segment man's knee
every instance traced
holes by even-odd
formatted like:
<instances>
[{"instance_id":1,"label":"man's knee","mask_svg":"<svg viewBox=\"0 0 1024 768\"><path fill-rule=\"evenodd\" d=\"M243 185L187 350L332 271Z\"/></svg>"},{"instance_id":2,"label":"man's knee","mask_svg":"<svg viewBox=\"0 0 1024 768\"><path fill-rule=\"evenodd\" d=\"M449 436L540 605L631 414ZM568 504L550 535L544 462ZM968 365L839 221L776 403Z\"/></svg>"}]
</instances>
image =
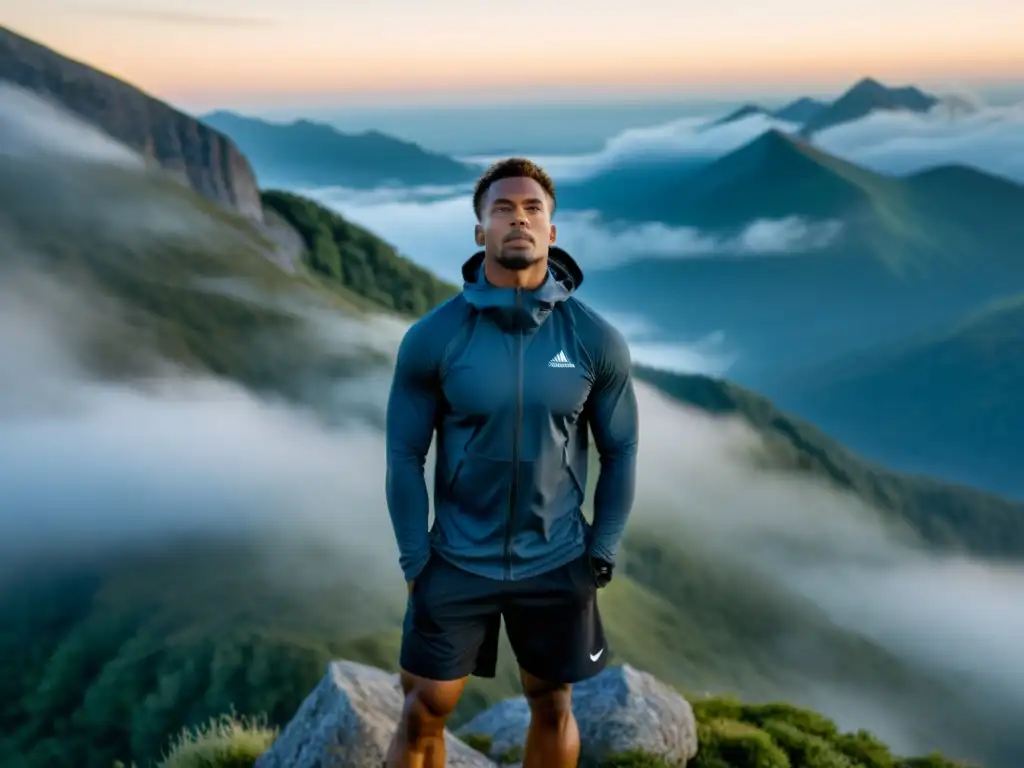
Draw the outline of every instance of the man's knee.
<instances>
[{"instance_id":1,"label":"man's knee","mask_svg":"<svg viewBox=\"0 0 1024 768\"><path fill-rule=\"evenodd\" d=\"M572 717L572 705L571 686L567 684L552 684L535 681L533 685L525 686L524 692L530 707L532 721L537 727L547 730L561 730Z\"/></svg>"},{"instance_id":2,"label":"man's knee","mask_svg":"<svg viewBox=\"0 0 1024 768\"><path fill-rule=\"evenodd\" d=\"M411 744L436 738L442 735L447 721L458 704L465 681L432 681L403 674L402 679L405 700L402 716L402 724L407 739Z\"/></svg>"}]
</instances>

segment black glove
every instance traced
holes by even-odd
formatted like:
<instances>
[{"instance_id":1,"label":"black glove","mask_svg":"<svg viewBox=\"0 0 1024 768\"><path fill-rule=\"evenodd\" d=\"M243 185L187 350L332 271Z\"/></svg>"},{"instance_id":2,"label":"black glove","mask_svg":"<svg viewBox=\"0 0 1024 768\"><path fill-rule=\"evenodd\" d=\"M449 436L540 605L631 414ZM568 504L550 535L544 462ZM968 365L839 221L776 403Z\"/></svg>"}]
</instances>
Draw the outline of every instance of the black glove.
<instances>
[{"instance_id":1,"label":"black glove","mask_svg":"<svg viewBox=\"0 0 1024 768\"><path fill-rule=\"evenodd\" d=\"M591 566L594 579L598 589L605 587L611 581L615 565L599 558L591 557Z\"/></svg>"}]
</instances>

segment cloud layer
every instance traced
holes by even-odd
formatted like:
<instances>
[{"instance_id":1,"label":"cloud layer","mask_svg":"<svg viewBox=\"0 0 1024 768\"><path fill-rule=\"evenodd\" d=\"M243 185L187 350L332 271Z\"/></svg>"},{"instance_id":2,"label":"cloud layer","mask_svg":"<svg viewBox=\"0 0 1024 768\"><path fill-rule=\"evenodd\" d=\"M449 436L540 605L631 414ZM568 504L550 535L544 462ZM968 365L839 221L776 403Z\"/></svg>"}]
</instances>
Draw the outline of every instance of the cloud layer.
<instances>
[{"instance_id":1,"label":"cloud layer","mask_svg":"<svg viewBox=\"0 0 1024 768\"><path fill-rule=\"evenodd\" d=\"M955 109L947 99L928 114L879 111L857 121L830 128L815 135L812 143L842 158L886 174L901 175L949 163L965 164L1024 182L1024 105L992 107L977 103ZM712 128L707 125L721 115L711 115L699 118L687 118L659 126L630 129L609 139L601 152L573 157L536 157L559 180L580 180L625 163L664 162L681 159L710 160L736 149L772 128L791 134L799 127L759 114Z\"/></svg>"},{"instance_id":2,"label":"cloud layer","mask_svg":"<svg viewBox=\"0 0 1024 768\"><path fill-rule=\"evenodd\" d=\"M31 157L41 156L67 158L137 168L145 167L142 158L100 130L72 116L65 110L33 93L5 81L0 81L0 156Z\"/></svg>"},{"instance_id":3,"label":"cloud layer","mask_svg":"<svg viewBox=\"0 0 1024 768\"><path fill-rule=\"evenodd\" d=\"M655 222L629 226L608 226L593 212L562 211L557 214L558 244L579 260L585 272L619 266L643 259L726 258L777 258L822 246L842 236L842 224L837 221L808 222L798 217L753 221L738 235L724 238L687 227L672 227ZM403 254L454 284L462 284L461 266L477 249L472 236L476 222L469 195L444 196L436 191L428 196L420 190L375 190L369 193L339 188L299 190L338 211L347 218L381 235ZM720 350L709 356L706 342L694 344L658 337L656 331L648 326L644 338L631 338L637 360L678 370L724 373L730 356Z\"/></svg>"},{"instance_id":4,"label":"cloud layer","mask_svg":"<svg viewBox=\"0 0 1024 768\"><path fill-rule=\"evenodd\" d=\"M764 115L753 115L748 118L713 127L708 125L722 115L707 115L683 118L659 125L630 128L608 139L602 149L595 153L570 156L548 155L530 155L533 159L544 167L558 181L578 181L626 163L657 163L680 159L710 159L735 150L771 128L790 132L799 126ZM473 157L474 162L492 162L497 157Z\"/></svg>"},{"instance_id":5,"label":"cloud layer","mask_svg":"<svg viewBox=\"0 0 1024 768\"><path fill-rule=\"evenodd\" d=\"M0 560L116 546L183 534L245 532L279 529L333 543L350 558L378 571L386 584L397 555L385 510L381 506L384 479L383 446L378 429L368 425L367 412L382 420L390 369L367 366L364 374L325 383L315 411L260 397L228 381L191 375L165 364L143 381L116 383L97 380L80 363L79 344L101 320L96 308L102 304L104 317L117 312L117 304L73 291L47 276L1 269L0 278ZM387 321L357 320L314 307L301 309L308 335L328 351L342 345L357 358L361 349L372 348L387 360L405 328Z\"/></svg>"},{"instance_id":6,"label":"cloud layer","mask_svg":"<svg viewBox=\"0 0 1024 768\"><path fill-rule=\"evenodd\" d=\"M879 514L852 496L799 476L767 473L752 468L749 458L763 448L758 437L741 422L714 418L705 413L682 408L657 393L642 388L642 441L636 524L656 524L661 535L699 541L702 551L761 573L766 580L814 602L838 625L882 645L895 655L951 681L958 680L965 701L1024 715L1024 670L1017 662L1016 638L1024 631L1024 605L1017 596L1024 590L1024 567L994 565L966 558L929 554L904 530L883 525ZM878 730L901 742L898 723L914 719L911 712L886 712L883 703L872 704ZM909 737L899 747L910 750L929 747ZM822 707L830 708L826 691L820 691ZM857 718L871 716L861 709Z\"/></svg>"},{"instance_id":7,"label":"cloud layer","mask_svg":"<svg viewBox=\"0 0 1024 768\"><path fill-rule=\"evenodd\" d=\"M32 338L0 334L0 417L0 558L132 546L185 533L304 532L337 547L347 565L386 589L400 584L397 553L384 500L384 444L379 431L264 399L225 381L169 374L136 387L93 381L75 365L67 323L50 321L64 288L34 294L31 301L14 301L22 286L6 279L0 292L4 328L31 328ZM631 527L652 528L668 540L698 543L704 553L758 572L767 582L816 603L838 624L941 676L962 676L980 697L994 697L1011 712L1024 712L1024 676L1018 674L1016 638L1024 629L1024 571L926 554L911 536L883 526L878 515L854 498L798 476L772 474L755 467L762 441L745 424L683 408L639 383L641 430L639 490ZM932 747L943 735L911 736L916 714L891 710L882 700L857 701L823 677L807 696L852 728L867 725L911 752ZM383 411L387 377L350 378L336 408L359 404ZM322 314L315 321L325 345L347 344L360 333L346 318ZM392 355L398 328L371 337L384 355ZM81 327L88 319L65 303L62 315ZM625 329L642 335L643 325L620 318Z\"/></svg>"},{"instance_id":8,"label":"cloud layer","mask_svg":"<svg viewBox=\"0 0 1024 768\"><path fill-rule=\"evenodd\" d=\"M1008 107L984 107L972 113L951 114L940 107L926 116L907 113L877 112L861 120L824 131L814 138L814 143L827 151L882 173L903 175L946 164L965 164L993 174L1009 177L1024 184L1024 104Z\"/></svg>"},{"instance_id":9,"label":"cloud layer","mask_svg":"<svg viewBox=\"0 0 1024 768\"><path fill-rule=\"evenodd\" d=\"M560 242L569 252L582 254L593 269L602 269L634 262L640 259L734 258L790 255L826 246L842 234L843 224L835 220L811 222L795 216L778 219L761 219L750 222L738 235L727 237L707 234L696 228L667 226L656 221L637 225L609 227L596 212L569 212L559 213L557 223L562 234Z\"/></svg>"}]
</instances>

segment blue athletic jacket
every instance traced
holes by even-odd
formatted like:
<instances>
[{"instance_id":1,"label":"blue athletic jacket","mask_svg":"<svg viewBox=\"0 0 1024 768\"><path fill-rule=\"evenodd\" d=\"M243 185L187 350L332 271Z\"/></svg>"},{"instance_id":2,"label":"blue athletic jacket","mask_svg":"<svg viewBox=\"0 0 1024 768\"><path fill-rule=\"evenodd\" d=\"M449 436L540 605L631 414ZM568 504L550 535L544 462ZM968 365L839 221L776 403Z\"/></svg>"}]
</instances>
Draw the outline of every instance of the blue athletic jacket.
<instances>
[{"instance_id":1,"label":"blue athletic jacket","mask_svg":"<svg viewBox=\"0 0 1024 768\"><path fill-rule=\"evenodd\" d=\"M590 551L592 555L613 563L634 496L638 422L629 351L622 334L572 295L584 280L581 269L564 250L551 248L548 279L535 290L496 288L484 278L482 251L463 264L463 291L418 320L406 333L400 345L387 410L386 432L387 456L386 496L406 580L416 578L433 550L457 566L481 576L505 580L522 579L556 568ZM581 512L587 480L588 425L601 460L591 527ZM429 503L424 471L425 458L435 432L434 523L429 527Z\"/></svg>"}]
</instances>

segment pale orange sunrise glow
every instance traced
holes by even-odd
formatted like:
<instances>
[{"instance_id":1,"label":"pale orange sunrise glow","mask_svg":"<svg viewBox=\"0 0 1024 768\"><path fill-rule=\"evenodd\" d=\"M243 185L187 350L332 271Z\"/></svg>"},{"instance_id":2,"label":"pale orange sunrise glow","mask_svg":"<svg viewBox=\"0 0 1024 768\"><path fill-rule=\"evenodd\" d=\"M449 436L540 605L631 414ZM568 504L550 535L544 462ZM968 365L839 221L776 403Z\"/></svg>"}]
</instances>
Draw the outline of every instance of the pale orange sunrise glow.
<instances>
[{"instance_id":1,"label":"pale orange sunrise glow","mask_svg":"<svg viewBox=\"0 0 1024 768\"><path fill-rule=\"evenodd\" d=\"M941 6L921 1L834 0L827 9L809 0L784 0L770 4L742 0L706 7L690 1L677 4L640 0L629 5L566 1L557 5L530 1L502 14L459 0L444 0L428 7L392 0L355 10L321 0L223 2L215 17L199 3L140 2L130 6L71 5L42 0L5 14L13 29L172 99L201 100L233 95L402 92L521 92L536 88L666 88L692 91L792 83L810 85L844 82L867 73L892 80L1001 80L1024 76L1024 47L1020 44L1024 7L1018 0L985 0Z\"/></svg>"}]
</instances>

